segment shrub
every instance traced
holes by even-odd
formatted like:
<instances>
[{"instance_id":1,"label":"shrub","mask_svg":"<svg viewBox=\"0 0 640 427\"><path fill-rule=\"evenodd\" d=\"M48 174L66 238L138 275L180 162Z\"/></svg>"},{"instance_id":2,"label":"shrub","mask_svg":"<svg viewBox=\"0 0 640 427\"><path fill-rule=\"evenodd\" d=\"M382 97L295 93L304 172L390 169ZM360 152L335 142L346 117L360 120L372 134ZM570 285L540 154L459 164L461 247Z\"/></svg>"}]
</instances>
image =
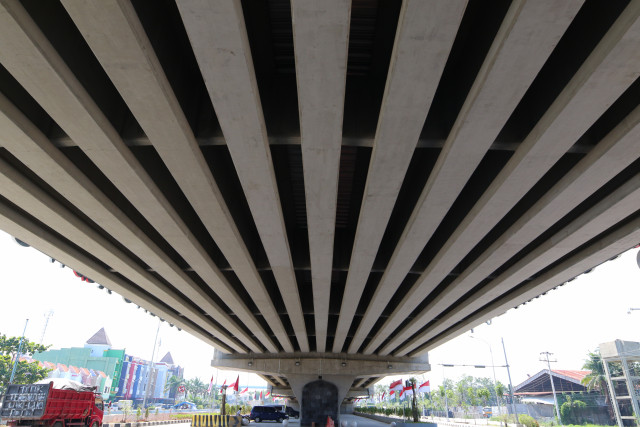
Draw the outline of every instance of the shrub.
<instances>
[{"instance_id":1,"label":"shrub","mask_svg":"<svg viewBox=\"0 0 640 427\"><path fill-rule=\"evenodd\" d=\"M520 422L518 423L523 424L527 427L539 427L539 425L537 421L532 417L526 414L522 414L518 417Z\"/></svg>"}]
</instances>

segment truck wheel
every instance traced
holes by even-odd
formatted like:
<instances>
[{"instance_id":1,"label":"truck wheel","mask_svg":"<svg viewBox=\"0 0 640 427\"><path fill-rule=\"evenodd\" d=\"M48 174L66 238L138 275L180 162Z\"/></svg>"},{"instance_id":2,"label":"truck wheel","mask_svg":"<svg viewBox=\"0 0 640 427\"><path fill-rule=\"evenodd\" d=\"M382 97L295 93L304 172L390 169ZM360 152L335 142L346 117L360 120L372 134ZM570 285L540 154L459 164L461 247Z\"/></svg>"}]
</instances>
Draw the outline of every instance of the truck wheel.
<instances>
[{"instance_id":1,"label":"truck wheel","mask_svg":"<svg viewBox=\"0 0 640 427\"><path fill-rule=\"evenodd\" d=\"M256 417L255 420L256 423L260 423L261 422L261 418L260 417Z\"/></svg>"},{"instance_id":2,"label":"truck wheel","mask_svg":"<svg viewBox=\"0 0 640 427\"><path fill-rule=\"evenodd\" d=\"M57 423L56 421L53 425L53 427L63 427L63 423L59 421Z\"/></svg>"},{"instance_id":3,"label":"truck wheel","mask_svg":"<svg viewBox=\"0 0 640 427\"><path fill-rule=\"evenodd\" d=\"M96 421L94 421L91 425L91 427L99 427L99 423Z\"/></svg>"},{"instance_id":4,"label":"truck wheel","mask_svg":"<svg viewBox=\"0 0 640 427\"><path fill-rule=\"evenodd\" d=\"M277 420L277 423L282 423L282 418L277 418L276 422Z\"/></svg>"}]
</instances>

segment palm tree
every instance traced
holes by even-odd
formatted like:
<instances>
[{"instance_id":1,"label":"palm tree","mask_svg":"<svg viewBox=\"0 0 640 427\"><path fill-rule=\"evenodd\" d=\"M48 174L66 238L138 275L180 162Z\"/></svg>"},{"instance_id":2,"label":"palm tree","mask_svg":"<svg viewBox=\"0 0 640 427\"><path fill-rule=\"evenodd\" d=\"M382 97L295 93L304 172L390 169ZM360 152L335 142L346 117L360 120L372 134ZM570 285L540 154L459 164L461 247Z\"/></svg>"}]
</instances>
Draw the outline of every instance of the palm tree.
<instances>
[{"instance_id":1,"label":"palm tree","mask_svg":"<svg viewBox=\"0 0 640 427\"><path fill-rule=\"evenodd\" d=\"M591 371L580 381L589 391L596 390L605 396L605 402L611 414L611 409L609 395L603 362L598 349L593 352L588 352L588 358L583 365L583 369Z\"/></svg>"},{"instance_id":2,"label":"palm tree","mask_svg":"<svg viewBox=\"0 0 640 427\"><path fill-rule=\"evenodd\" d=\"M164 390L169 392L170 396L173 393L174 397L177 392L178 387L185 384L185 382L183 378L178 377L174 375L172 375L166 382Z\"/></svg>"}]
</instances>

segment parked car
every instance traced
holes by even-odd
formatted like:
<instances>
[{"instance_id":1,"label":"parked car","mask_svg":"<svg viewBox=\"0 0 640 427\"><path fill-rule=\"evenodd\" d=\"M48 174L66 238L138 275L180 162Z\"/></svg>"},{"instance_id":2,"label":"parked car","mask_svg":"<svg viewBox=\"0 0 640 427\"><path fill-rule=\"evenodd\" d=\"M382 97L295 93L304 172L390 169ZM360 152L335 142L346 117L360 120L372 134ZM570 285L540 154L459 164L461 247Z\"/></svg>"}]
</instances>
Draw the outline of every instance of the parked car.
<instances>
[{"instance_id":1,"label":"parked car","mask_svg":"<svg viewBox=\"0 0 640 427\"><path fill-rule=\"evenodd\" d=\"M492 408L490 407L484 407L482 412L483 416L483 417L487 418L491 418L492 414Z\"/></svg>"},{"instance_id":2,"label":"parked car","mask_svg":"<svg viewBox=\"0 0 640 427\"><path fill-rule=\"evenodd\" d=\"M265 405L276 408L276 410L286 413L290 418L299 418L300 413L296 410L290 406L276 405Z\"/></svg>"},{"instance_id":3,"label":"parked car","mask_svg":"<svg viewBox=\"0 0 640 427\"><path fill-rule=\"evenodd\" d=\"M251 411L249 418L256 422L260 422L268 420L275 421L281 423L284 419L288 419L290 417L285 413L278 410L272 406L254 406Z\"/></svg>"}]
</instances>

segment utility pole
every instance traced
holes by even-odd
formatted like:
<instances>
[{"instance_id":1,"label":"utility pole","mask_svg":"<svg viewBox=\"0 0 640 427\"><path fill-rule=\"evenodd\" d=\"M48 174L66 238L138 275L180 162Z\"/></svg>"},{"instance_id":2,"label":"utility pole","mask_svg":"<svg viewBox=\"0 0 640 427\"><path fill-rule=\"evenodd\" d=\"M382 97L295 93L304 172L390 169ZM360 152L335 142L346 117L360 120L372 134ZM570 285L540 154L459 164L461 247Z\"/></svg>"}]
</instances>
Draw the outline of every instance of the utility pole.
<instances>
[{"instance_id":1,"label":"utility pole","mask_svg":"<svg viewBox=\"0 0 640 427\"><path fill-rule=\"evenodd\" d=\"M550 361L557 362L557 360L549 360L549 356L553 355L553 353L547 352L541 352L540 354L541 358L541 362L546 360L548 366L549 376L551 384L555 407L558 419L559 424L562 425L562 421L560 412L556 395L553 378L552 372L550 366Z\"/></svg>"},{"instance_id":2,"label":"utility pole","mask_svg":"<svg viewBox=\"0 0 640 427\"><path fill-rule=\"evenodd\" d=\"M18 350L16 355L9 382L10 384L13 382L19 360L21 353L27 326L29 319L26 319L25 326L19 344Z\"/></svg>"},{"instance_id":3,"label":"utility pole","mask_svg":"<svg viewBox=\"0 0 640 427\"><path fill-rule=\"evenodd\" d=\"M505 339L501 338L502 345L505 358L505 363L507 370L509 382L510 392L511 401L512 405L512 409L515 416L515 420L516 426L518 423L518 416L514 398L513 388L510 374L509 365L507 360L506 349L504 344L504 340Z\"/></svg>"}]
</instances>

